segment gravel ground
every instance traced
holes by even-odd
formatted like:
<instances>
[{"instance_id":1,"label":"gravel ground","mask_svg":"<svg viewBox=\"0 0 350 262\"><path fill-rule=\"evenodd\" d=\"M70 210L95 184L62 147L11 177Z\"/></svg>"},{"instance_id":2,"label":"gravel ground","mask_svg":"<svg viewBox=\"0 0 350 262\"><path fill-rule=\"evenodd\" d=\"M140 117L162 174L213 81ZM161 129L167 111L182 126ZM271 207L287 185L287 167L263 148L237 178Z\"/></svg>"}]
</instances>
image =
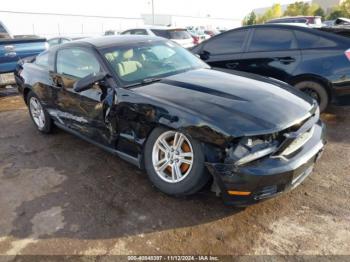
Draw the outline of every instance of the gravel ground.
<instances>
[{"instance_id":1,"label":"gravel ground","mask_svg":"<svg viewBox=\"0 0 350 262\"><path fill-rule=\"evenodd\" d=\"M249 255L253 254L310 255L350 255L350 107L332 107L323 115L328 127L328 143L322 159L318 162L312 175L293 191L271 200L243 209L228 208L208 190L188 198L176 199L164 195L151 186L144 172L125 162L71 135L59 130L52 135L43 135L36 131L30 119L26 108L18 95L0 99L0 254L14 255L21 254L66 254L98 255L111 254L182 254Z\"/></svg>"}]
</instances>

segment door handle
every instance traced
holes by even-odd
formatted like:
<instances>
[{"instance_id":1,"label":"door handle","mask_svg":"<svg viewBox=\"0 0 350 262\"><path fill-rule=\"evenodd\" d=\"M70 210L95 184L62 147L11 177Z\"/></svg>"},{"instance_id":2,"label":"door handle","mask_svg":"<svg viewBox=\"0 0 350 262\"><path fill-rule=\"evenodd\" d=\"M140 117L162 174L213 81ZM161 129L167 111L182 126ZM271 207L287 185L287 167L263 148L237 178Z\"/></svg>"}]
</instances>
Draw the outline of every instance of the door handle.
<instances>
[{"instance_id":1,"label":"door handle","mask_svg":"<svg viewBox=\"0 0 350 262\"><path fill-rule=\"evenodd\" d=\"M284 64L289 64L296 61L294 58L290 57L286 57L282 58L278 58L279 61Z\"/></svg>"},{"instance_id":2,"label":"door handle","mask_svg":"<svg viewBox=\"0 0 350 262\"><path fill-rule=\"evenodd\" d=\"M233 62L231 63L227 63L226 66L227 68L232 69L236 69L238 67L239 63L237 62Z\"/></svg>"},{"instance_id":3,"label":"door handle","mask_svg":"<svg viewBox=\"0 0 350 262\"><path fill-rule=\"evenodd\" d=\"M15 46L11 45L8 45L4 46L4 48L6 53L12 52L15 52Z\"/></svg>"},{"instance_id":4,"label":"door handle","mask_svg":"<svg viewBox=\"0 0 350 262\"><path fill-rule=\"evenodd\" d=\"M17 55L17 53L13 51L11 52L5 53L5 55L3 56L8 57L16 57Z\"/></svg>"}]
</instances>

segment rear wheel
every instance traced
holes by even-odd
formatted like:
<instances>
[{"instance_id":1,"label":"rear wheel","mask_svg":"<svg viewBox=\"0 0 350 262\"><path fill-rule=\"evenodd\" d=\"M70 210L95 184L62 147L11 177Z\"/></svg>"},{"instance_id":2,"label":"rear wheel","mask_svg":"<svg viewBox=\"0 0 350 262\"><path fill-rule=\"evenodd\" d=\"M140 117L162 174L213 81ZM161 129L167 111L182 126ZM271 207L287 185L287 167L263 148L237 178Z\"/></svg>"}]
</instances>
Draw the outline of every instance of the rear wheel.
<instances>
[{"instance_id":1,"label":"rear wheel","mask_svg":"<svg viewBox=\"0 0 350 262\"><path fill-rule=\"evenodd\" d=\"M210 177L204 165L204 155L199 142L180 132L173 130L169 130L162 128L157 128L150 135L146 144L145 151L145 167L150 180L158 189L167 194L180 196L194 194L204 186L208 181Z\"/></svg>"},{"instance_id":2,"label":"rear wheel","mask_svg":"<svg viewBox=\"0 0 350 262\"><path fill-rule=\"evenodd\" d=\"M38 97L32 92L30 92L27 97L27 101L29 109L29 112L32 120L39 131L45 133L50 133L52 130L52 121L44 107L42 105Z\"/></svg>"},{"instance_id":3,"label":"rear wheel","mask_svg":"<svg viewBox=\"0 0 350 262\"><path fill-rule=\"evenodd\" d=\"M329 97L327 92L324 86L317 82L313 81L303 81L296 84L295 87L313 98L318 102L320 109L321 113L325 110L328 105L329 101Z\"/></svg>"}]
</instances>

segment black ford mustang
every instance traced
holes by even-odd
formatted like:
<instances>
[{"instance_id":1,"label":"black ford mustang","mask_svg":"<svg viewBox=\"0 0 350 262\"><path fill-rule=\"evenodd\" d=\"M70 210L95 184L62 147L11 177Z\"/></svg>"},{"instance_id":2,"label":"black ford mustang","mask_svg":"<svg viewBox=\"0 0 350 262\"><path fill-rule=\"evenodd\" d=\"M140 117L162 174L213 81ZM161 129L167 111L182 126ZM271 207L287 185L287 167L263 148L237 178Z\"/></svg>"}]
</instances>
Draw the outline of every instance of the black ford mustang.
<instances>
[{"instance_id":1,"label":"black ford mustang","mask_svg":"<svg viewBox=\"0 0 350 262\"><path fill-rule=\"evenodd\" d=\"M309 175L325 144L324 125L320 120L318 106L311 98L281 82L261 77L254 79L212 70L202 61L176 44L161 38L145 36L114 36L90 39L68 43L41 54L35 60L19 64L15 75L19 88L29 109L31 118L40 132L49 133L55 125L95 144L146 170L151 182L164 193L177 196L193 194L213 180L213 189L221 194L226 203L238 205L247 205L276 195L297 186Z\"/></svg>"}]
</instances>

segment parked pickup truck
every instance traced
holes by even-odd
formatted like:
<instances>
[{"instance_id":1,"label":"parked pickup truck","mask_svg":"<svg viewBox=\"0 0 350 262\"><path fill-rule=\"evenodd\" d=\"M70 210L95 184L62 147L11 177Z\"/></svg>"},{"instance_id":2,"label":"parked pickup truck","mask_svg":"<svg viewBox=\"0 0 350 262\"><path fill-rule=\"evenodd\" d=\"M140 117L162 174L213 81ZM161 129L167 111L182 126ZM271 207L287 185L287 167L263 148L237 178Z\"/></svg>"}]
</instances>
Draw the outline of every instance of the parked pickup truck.
<instances>
[{"instance_id":1,"label":"parked pickup truck","mask_svg":"<svg viewBox=\"0 0 350 262\"><path fill-rule=\"evenodd\" d=\"M4 25L0 21L0 87L15 83L13 73L15 70L17 62L21 59L37 55L48 48L48 45L45 38L32 37L26 38L17 38L12 36Z\"/></svg>"}]
</instances>

